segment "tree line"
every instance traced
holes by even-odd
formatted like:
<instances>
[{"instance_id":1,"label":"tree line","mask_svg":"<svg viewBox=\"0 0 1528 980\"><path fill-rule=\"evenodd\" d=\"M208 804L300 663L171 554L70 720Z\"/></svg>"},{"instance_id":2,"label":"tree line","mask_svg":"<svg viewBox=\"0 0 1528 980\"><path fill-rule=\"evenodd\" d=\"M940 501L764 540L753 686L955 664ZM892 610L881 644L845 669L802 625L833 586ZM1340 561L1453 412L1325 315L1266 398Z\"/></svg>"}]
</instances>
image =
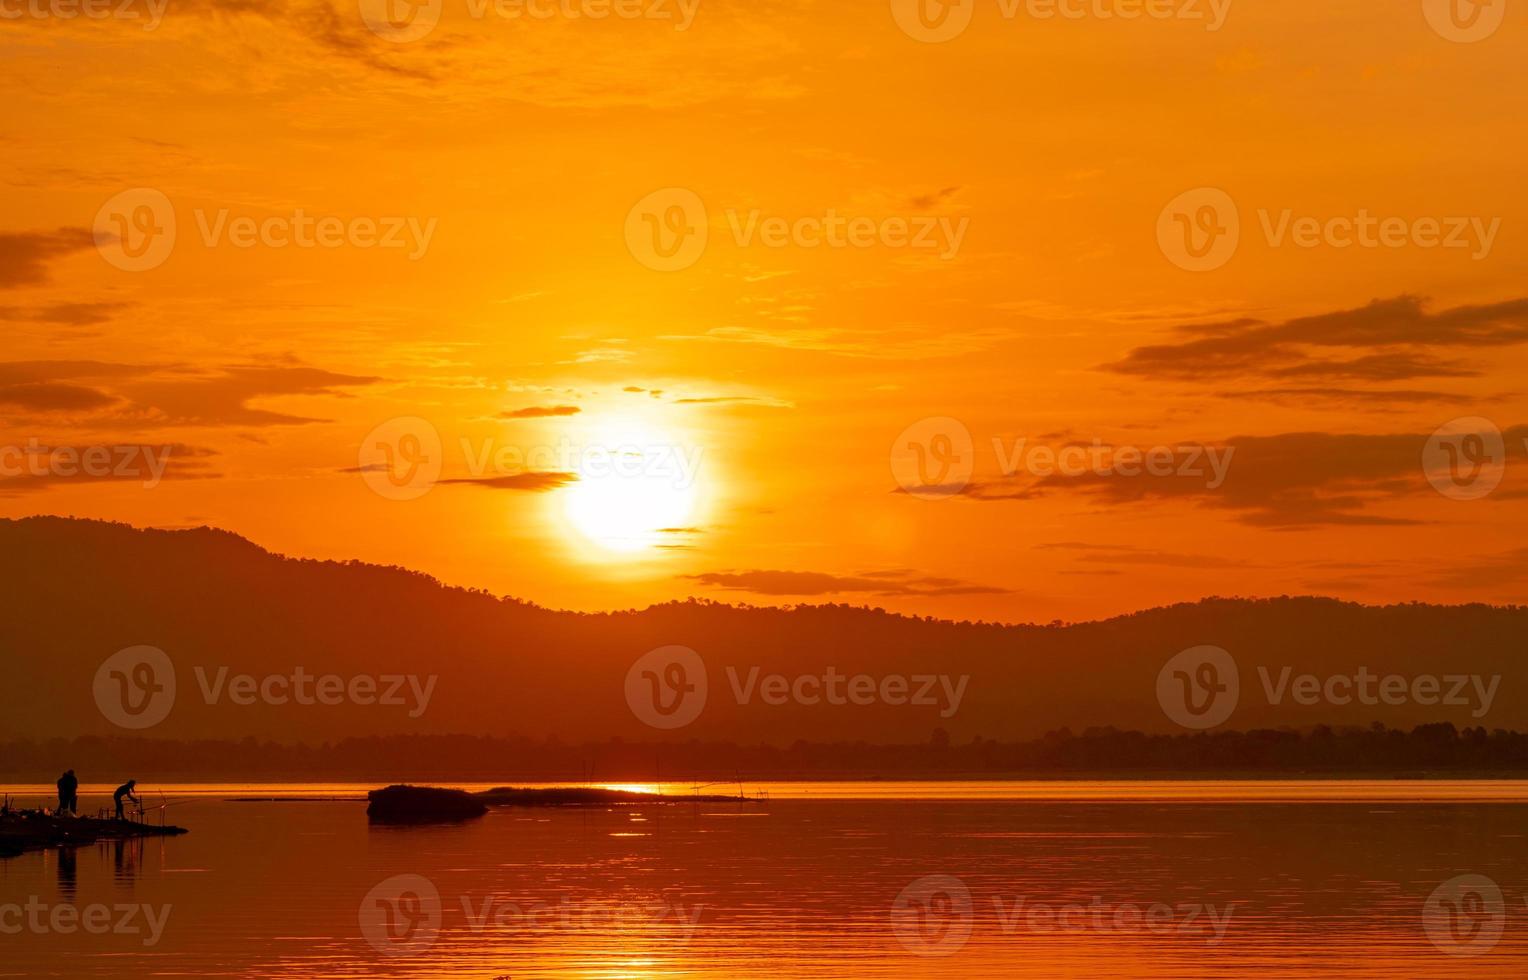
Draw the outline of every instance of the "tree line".
<instances>
[{"instance_id":1,"label":"tree line","mask_svg":"<svg viewBox=\"0 0 1528 980\"><path fill-rule=\"evenodd\" d=\"M645 742L617 740L573 744L550 738L407 735L351 738L309 745L248 738L236 740L184 740L91 736L0 743L0 776L12 782L49 781L70 767L86 782L108 782L121 777L221 781L253 778L302 781L579 779L593 781L722 778L995 778L1005 776L1293 775L1302 774L1528 775L1528 733L1480 727L1459 728L1446 722L1400 730L1383 726L1154 734L1110 728L1060 729L1028 741L1000 742L979 737L957 744L941 729L924 742L908 744L797 741L787 746L713 741Z\"/></svg>"}]
</instances>

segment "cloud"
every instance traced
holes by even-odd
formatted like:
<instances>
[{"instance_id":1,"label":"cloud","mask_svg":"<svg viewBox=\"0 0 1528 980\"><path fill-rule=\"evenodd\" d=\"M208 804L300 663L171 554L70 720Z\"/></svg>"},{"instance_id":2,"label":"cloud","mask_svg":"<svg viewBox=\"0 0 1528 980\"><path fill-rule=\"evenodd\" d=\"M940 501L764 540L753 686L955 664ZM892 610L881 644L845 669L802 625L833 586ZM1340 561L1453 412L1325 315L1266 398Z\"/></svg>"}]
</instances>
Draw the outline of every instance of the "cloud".
<instances>
[{"instance_id":1,"label":"cloud","mask_svg":"<svg viewBox=\"0 0 1528 980\"><path fill-rule=\"evenodd\" d=\"M0 361L0 387L17 394L0 402L31 410L109 408L108 412L89 417L91 425L135 428L299 425L327 420L256 407L252 403L262 398L300 396L347 397L342 388L375 384L380 377L342 374L289 361L266 364L234 365L202 371L166 365L137 365L90 361Z\"/></svg>"},{"instance_id":2,"label":"cloud","mask_svg":"<svg viewBox=\"0 0 1528 980\"><path fill-rule=\"evenodd\" d=\"M957 186L950 186L935 191L912 196L908 201L908 206L914 210L927 211L936 207L953 197L961 188Z\"/></svg>"},{"instance_id":3,"label":"cloud","mask_svg":"<svg viewBox=\"0 0 1528 980\"><path fill-rule=\"evenodd\" d=\"M871 573L859 576L840 576L826 573L766 570L708 572L687 577L699 583L724 589L773 596L813 596L858 593L882 596L929 596L1005 594L1010 590L974 584L951 578L915 575L905 570L889 573Z\"/></svg>"},{"instance_id":4,"label":"cloud","mask_svg":"<svg viewBox=\"0 0 1528 980\"><path fill-rule=\"evenodd\" d=\"M565 361L559 363L584 364L613 363L631 360L635 356L633 351L619 347L607 346L587 350L577 353L571 361Z\"/></svg>"},{"instance_id":5,"label":"cloud","mask_svg":"<svg viewBox=\"0 0 1528 980\"><path fill-rule=\"evenodd\" d=\"M158 370L157 366L126 364L88 360L34 360L22 361L0 362L0 384L18 384L57 381L95 380L139 376Z\"/></svg>"},{"instance_id":6,"label":"cloud","mask_svg":"<svg viewBox=\"0 0 1528 980\"><path fill-rule=\"evenodd\" d=\"M850 330L802 327L758 328L730 325L709 328L702 333L660 335L659 340L751 345L880 360L919 360L936 357L951 357L988 349L1010 338L1011 332L1002 328L971 328L956 332L938 330L925 324L914 324L903 328L884 330Z\"/></svg>"},{"instance_id":7,"label":"cloud","mask_svg":"<svg viewBox=\"0 0 1528 980\"><path fill-rule=\"evenodd\" d=\"M1467 377L1473 371L1424 351L1439 348L1476 349L1528 343L1528 298L1485 305L1461 306L1435 313L1427 311L1426 300L1411 295L1373 301L1366 306L1272 323L1246 318L1178 328L1188 338L1175 343L1138 347L1107 368L1117 372L1148 377L1199 380L1209 376L1236 376L1344 378L1383 381L1428 377ZM1351 348L1372 351L1357 357L1333 358L1318 352L1337 348Z\"/></svg>"},{"instance_id":8,"label":"cloud","mask_svg":"<svg viewBox=\"0 0 1528 980\"><path fill-rule=\"evenodd\" d=\"M48 264L57 258L93 247L94 243L92 232L84 228L62 228L52 232L0 233L0 289L13 288L43 283L48 280Z\"/></svg>"},{"instance_id":9,"label":"cloud","mask_svg":"<svg viewBox=\"0 0 1528 980\"><path fill-rule=\"evenodd\" d=\"M1528 547L1521 547L1504 552L1479 557L1445 570L1432 578L1433 584L1443 587L1474 590L1491 589L1503 590L1507 586L1516 584L1528 579Z\"/></svg>"},{"instance_id":10,"label":"cloud","mask_svg":"<svg viewBox=\"0 0 1528 980\"><path fill-rule=\"evenodd\" d=\"M60 303L30 307L0 307L0 320L18 320L75 326L91 325L109 320L122 311L129 308L130 304L120 303L95 302L91 303Z\"/></svg>"},{"instance_id":11,"label":"cloud","mask_svg":"<svg viewBox=\"0 0 1528 980\"><path fill-rule=\"evenodd\" d=\"M1478 377L1480 372L1455 363L1406 352L1391 352L1367 355L1347 360L1304 362L1271 369L1265 372L1269 377L1290 379L1297 378L1315 378L1331 380L1356 380L1393 381L1424 377L1450 377L1455 378Z\"/></svg>"},{"instance_id":12,"label":"cloud","mask_svg":"<svg viewBox=\"0 0 1528 980\"><path fill-rule=\"evenodd\" d=\"M471 485L491 489L545 493L578 481L578 475L570 472L548 471L538 471L503 476L442 479L438 483L452 485Z\"/></svg>"},{"instance_id":13,"label":"cloud","mask_svg":"<svg viewBox=\"0 0 1528 980\"><path fill-rule=\"evenodd\" d=\"M1089 563L1194 568L1224 568L1251 567L1253 563L1240 559L1194 554L1184 554L1124 545L1112 545L1077 542L1058 542L1036 545L1037 549L1073 552L1077 555L1076 560Z\"/></svg>"},{"instance_id":14,"label":"cloud","mask_svg":"<svg viewBox=\"0 0 1528 980\"><path fill-rule=\"evenodd\" d=\"M1364 435L1310 432L1232 438L1212 448L1223 455L1230 452L1223 484L1213 487L1208 463L1187 474L1175 466L1172 475L1152 475L1142 468L1134 475L1104 471L1071 475L1021 476L967 486L961 496L974 502L1021 501L1068 495L1111 507L1154 502L1179 501L1232 512L1242 524L1283 529L1303 529L1321 526L1398 526L1422 523L1416 519L1372 513L1374 507L1418 497L1431 500L1435 494L1423 469L1423 451L1430 436L1423 434ZM1503 434L1514 456L1528 436L1528 426L1517 426ZM1178 447L1177 463L1187 464L1183 447Z\"/></svg>"},{"instance_id":15,"label":"cloud","mask_svg":"<svg viewBox=\"0 0 1528 980\"><path fill-rule=\"evenodd\" d=\"M1470 401L1469 396L1439 391L1406 389L1366 389L1331 387L1279 387L1220 391L1218 397L1243 399L1251 397L1300 405L1315 399L1348 402L1360 405L1367 403L1403 404L1462 403Z\"/></svg>"},{"instance_id":16,"label":"cloud","mask_svg":"<svg viewBox=\"0 0 1528 980\"><path fill-rule=\"evenodd\" d=\"M684 405L718 405L727 404L750 405L761 407L786 408L792 407L789 403L770 398L751 396L709 396L705 397L691 397L675 399L673 404Z\"/></svg>"},{"instance_id":17,"label":"cloud","mask_svg":"<svg viewBox=\"0 0 1528 980\"><path fill-rule=\"evenodd\" d=\"M574 406L558 405L560 406L536 406L500 413L498 417L502 419L524 419L562 417L575 415L581 413L581 408Z\"/></svg>"},{"instance_id":18,"label":"cloud","mask_svg":"<svg viewBox=\"0 0 1528 980\"><path fill-rule=\"evenodd\" d=\"M12 496L63 486L137 482L149 490L164 480L210 479L221 475L210 470L208 460L217 454L214 450L178 444L121 443L108 445L0 446L0 496Z\"/></svg>"},{"instance_id":19,"label":"cloud","mask_svg":"<svg viewBox=\"0 0 1528 980\"><path fill-rule=\"evenodd\" d=\"M31 382L11 385L0 385L0 405L10 405L37 411L85 411L102 408L115 403L117 399L106 393L93 388L75 384L55 382Z\"/></svg>"}]
</instances>

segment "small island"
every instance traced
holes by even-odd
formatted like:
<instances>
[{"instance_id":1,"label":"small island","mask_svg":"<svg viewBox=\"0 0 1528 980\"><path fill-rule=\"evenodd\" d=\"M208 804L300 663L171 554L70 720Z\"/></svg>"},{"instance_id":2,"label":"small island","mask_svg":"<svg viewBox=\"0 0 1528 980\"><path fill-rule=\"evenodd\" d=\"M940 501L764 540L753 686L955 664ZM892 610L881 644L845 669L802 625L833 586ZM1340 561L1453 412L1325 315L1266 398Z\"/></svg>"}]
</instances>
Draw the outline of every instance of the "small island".
<instances>
[{"instance_id":1,"label":"small island","mask_svg":"<svg viewBox=\"0 0 1528 980\"><path fill-rule=\"evenodd\" d=\"M574 806L694 803L742 803L757 802L752 798L739 795L665 794L592 787L565 787L531 788L497 787L473 795L490 806Z\"/></svg>"},{"instance_id":2,"label":"small island","mask_svg":"<svg viewBox=\"0 0 1528 980\"><path fill-rule=\"evenodd\" d=\"M469 793L463 790L405 785L394 785L368 793L368 818L376 824L413 824L455 822L483 816L490 806L562 807L696 803L748 803L757 801L745 796L688 794L674 795L592 787L559 787L529 788L499 787L476 793Z\"/></svg>"}]
</instances>

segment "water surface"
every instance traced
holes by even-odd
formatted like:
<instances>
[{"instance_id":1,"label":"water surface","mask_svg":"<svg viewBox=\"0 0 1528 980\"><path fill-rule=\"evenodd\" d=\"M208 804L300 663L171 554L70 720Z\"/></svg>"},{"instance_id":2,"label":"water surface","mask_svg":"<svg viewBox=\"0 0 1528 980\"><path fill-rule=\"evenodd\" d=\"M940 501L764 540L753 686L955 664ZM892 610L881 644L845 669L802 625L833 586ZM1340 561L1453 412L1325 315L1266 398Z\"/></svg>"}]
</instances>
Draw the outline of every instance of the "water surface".
<instances>
[{"instance_id":1,"label":"water surface","mask_svg":"<svg viewBox=\"0 0 1528 980\"><path fill-rule=\"evenodd\" d=\"M1031 783L748 783L756 802L571 810L500 810L458 826L399 829L367 826L360 784L165 786L145 795L189 836L26 855L0 864L0 977L497 978L947 977L1520 976L1528 969L1528 793L1522 784L1486 782L1068 782ZM109 911L114 931L55 930L49 919L59 907ZM46 787L10 787L22 802L39 802ZM102 787L86 786L82 804L103 805ZM42 910L43 927L26 921L28 903ZM282 802L229 802L248 797L285 798Z\"/></svg>"}]
</instances>

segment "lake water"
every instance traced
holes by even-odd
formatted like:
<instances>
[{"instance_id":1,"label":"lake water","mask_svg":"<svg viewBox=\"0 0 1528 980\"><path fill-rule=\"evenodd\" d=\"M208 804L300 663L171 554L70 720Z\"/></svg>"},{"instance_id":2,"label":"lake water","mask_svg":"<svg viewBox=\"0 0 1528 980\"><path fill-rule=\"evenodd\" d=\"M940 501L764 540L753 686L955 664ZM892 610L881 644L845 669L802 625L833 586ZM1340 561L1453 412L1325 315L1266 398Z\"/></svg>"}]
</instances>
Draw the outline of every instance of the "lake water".
<instances>
[{"instance_id":1,"label":"lake water","mask_svg":"<svg viewBox=\"0 0 1528 980\"><path fill-rule=\"evenodd\" d=\"M689 804L616 809L500 810L456 827L370 828L358 786L165 786L147 794L188 836L30 854L0 863L0 977L496 978L965 977L1522 977L1528 968L1528 790L1519 782L1333 782L757 783L743 789L768 795L751 804ZM8 787L23 805L41 803L46 787ZM83 809L104 805L103 787L86 786ZM232 797L284 797L281 802L230 802Z\"/></svg>"}]
</instances>

